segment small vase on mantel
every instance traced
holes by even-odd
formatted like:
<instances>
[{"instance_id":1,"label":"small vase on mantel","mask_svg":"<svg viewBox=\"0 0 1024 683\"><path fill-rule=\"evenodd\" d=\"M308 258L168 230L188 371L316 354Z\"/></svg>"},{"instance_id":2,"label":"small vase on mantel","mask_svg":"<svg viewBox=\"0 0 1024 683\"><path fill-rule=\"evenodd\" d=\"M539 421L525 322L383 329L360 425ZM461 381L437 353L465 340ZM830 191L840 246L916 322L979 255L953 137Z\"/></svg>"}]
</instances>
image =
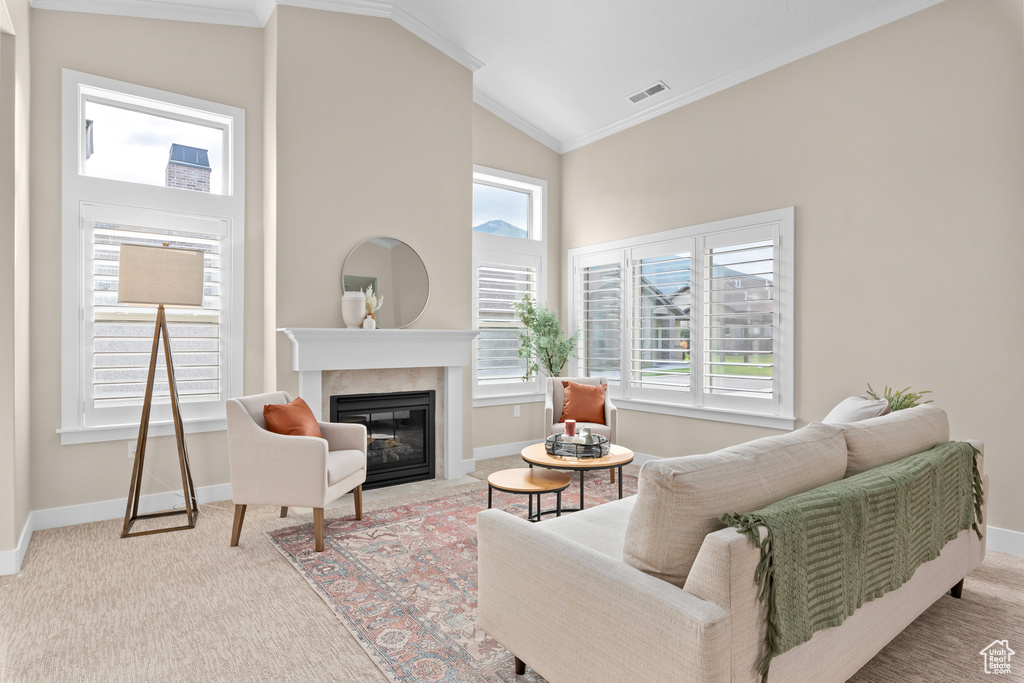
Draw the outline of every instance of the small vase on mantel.
<instances>
[{"instance_id":1,"label":"small vase on mantel","mask_svg":"<svg viewBox=\"0 0 1024 683\"><path fill-rule=\"evenodd\" d=\"M347 328L359 328L366 316L366 302L365 295L360 291L346 291L342 298L342 312L343 320Z\"/></svg>"},{"instance_id":2,"label":"small vase on mantel","mask_svg":"<svg viewBox=\"0 0 1024 683\"><path fill-rule=\"evenodd\" d=\"M368 314L362 322L362 329L367 330L372 330L376 329L376 320L372 314Z\"/></svg>"}]
</instances>

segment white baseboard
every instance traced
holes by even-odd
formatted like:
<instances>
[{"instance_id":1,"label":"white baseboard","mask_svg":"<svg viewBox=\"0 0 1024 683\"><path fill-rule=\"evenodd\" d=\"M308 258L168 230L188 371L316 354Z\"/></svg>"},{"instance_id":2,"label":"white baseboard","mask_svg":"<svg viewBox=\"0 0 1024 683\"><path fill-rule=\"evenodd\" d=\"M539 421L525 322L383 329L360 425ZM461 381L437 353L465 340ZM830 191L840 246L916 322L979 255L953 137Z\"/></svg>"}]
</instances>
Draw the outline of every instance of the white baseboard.
<instances>
[{"instance_id":1,"label":"white baseboard","mask_svg":"<svg viewBox=\"0 0 1024 683\"><path fill-rule=\"evenodd\" d=\"M12 550L6 551L0 551L0 576L16 574L20 569L28 547L28 543L32 532L31 523L32 525L31 512L21 533L17 547Z\"/></svg>"},{"instance_id":2,"label":"white baseboard","mask_svg":"<svg viewBox=\"0 0 1024 683\"><path fill-rule=\"evenodd\" d=\"M518 454L526 447L540 442L543 440L538 438L518 442L481 447L473 449L473 461L476 461Z\"/></svg>"},{"instance_id":3,"label":"white baseboard","mask_svg":"<svg viewBox=\"0 0 1024 683\"><path fill-rule=\"evenodd\" d=\"M990 526L987 529L987 549L1011 554L1019 556L1024 556L1024 533Z\"/></svg>"},{"instance_id":4,"label":"white baseboard","mask_svg":"<svg viewBox=\"0 0 1024 683\"><path fill-rule=\"evenodd\" d=\"M117 499L56 508L32 511L29 516L18 545L14 550L0 551L0 575L15 574L20 571L33 531L115 519L123 519L128 498ZM166 492L142 496L139 500L139 511L143 514L176 508L183 508L183 497L180 493ZM223 484L197 488L197 498L200 503L208 503L231 499L231 484Z\"/></svg>"}]
</instances>

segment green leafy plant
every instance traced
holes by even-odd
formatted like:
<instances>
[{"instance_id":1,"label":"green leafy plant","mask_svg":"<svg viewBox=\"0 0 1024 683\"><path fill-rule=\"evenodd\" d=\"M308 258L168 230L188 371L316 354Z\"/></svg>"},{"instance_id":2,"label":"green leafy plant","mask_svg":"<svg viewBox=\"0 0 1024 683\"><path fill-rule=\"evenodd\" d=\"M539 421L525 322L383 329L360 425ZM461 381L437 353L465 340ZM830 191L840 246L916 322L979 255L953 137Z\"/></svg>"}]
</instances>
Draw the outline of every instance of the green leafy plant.
<instances>
[{"instance_id":1,"label":"green leafy plant","mask_svg":"<svg viewBox=\"0 0 1024 683\"><path fill-rule=\"evenodd\" d=\"M885 386L883 394L884 399L888 401L891 412L908 408L923 404L932 403L931 400L921 402L921 398L926 394L933 393L929 390L917 392L911 391L910 387L897 391L887 386ZM868 383L868 388L867 395L874 400L881 399Z\"/></svg>"},{"instance_id":2,"label":"green leafy plant","mask_svg":"<svg viewBox=\"0 0 1024 683\"><path fill-rule=\"evenodd\" d=\"M546 373L552 377L559 376L570 355L577 358L576 345L579 335L578 329L568 340L564 335L559 323L557 311L535 304L528 294L520 300L512 303L513 309L526 330L519 335L521 344L518 355L527 361L526 373L523 377L523 381L530 381L539 370L538 361L542 364Z\"/></svg>"}]
</instances>

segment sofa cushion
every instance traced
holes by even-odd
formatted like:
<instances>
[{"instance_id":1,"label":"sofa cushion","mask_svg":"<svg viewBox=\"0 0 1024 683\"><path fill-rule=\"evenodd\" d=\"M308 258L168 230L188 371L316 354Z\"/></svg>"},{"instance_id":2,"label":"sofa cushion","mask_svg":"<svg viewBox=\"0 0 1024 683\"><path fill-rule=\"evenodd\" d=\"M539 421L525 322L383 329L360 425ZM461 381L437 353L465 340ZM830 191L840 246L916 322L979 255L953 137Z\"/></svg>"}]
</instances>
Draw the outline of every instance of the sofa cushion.
<instances>
[{"instance_id":1,"label":"sofa cushion","mask_svg":"<svg viewBox=\"0 0 1024 683\"><path fill-rule=\"evenodd\" d=\"M365 467L366 457L362 451L356 450L340 450L328 452L327 457L327 480L328 486L332 486Z\"/></svg>"},{"instance_id":2,"label":"sofa cushion","mask_svg":"<svg viewBox=\"0 0 1024 683\"><path fill-rule=\"evenodd\" d=\"M623 560L637 569L682 587L706 535L724 527L719 518L726 512L750 512L787 497L842 478L846 470L846 443L839 428L831 425L812 424L789 434L764 438L708 454L663 459L646 462L641 469L637 499L628 523L623 551Z\"/></svg>"},{"instance_id":3,"label":"sofa cushion","mask_svg":"<svg viewBox=\"0 0 1024 683\"><path fill-rule=\"evenodd\" d=\"M887 399L871 399L866 396L853 396L845 399L832 409L822 422L826 424L844 424L857 422L887 414L890 409Z\"/></svg>"},{"instance_id":4,"label":"sofa cushion","mask_svg":"<svg viewBox=\"0 0 1024 683\"><path fill-rule=\"evenodd\" d=\"M618 561L622 558L624 537L630 514L636 500L636 496L629 496L622 499L587 508L579 512L558 517L550 516L542 522L544 529L579 543ZM563 506L567 503L563 495Z\"/></svg>"},{"instance_id":5,"label":"sofa cushion","mask_svg":"<svg viewBox=\"0 0 1024 683\"><path fill-rule=\"evenodd\" d=\"M847 444L848 460L845 476L849 477L879 466L919 453L949 440L949 428L948 417L944 411L931 405L923 405L897 411L886 415L850 424L840 425Z\"/></svg>"}]
</instances>

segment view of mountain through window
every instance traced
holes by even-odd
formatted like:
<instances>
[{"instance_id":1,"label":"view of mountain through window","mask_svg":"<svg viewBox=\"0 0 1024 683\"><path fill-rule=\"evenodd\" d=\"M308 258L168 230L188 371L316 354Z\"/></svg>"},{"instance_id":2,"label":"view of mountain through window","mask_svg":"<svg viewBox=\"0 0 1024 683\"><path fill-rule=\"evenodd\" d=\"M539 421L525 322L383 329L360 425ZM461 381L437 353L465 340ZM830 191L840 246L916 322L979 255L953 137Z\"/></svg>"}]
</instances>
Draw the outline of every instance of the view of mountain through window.
<instances>
[{"instance_id":1,"label":"view of mountain through window","mask_svg":"<svg viewBox=\"0 0 1024 683\"><path fill-rule=\"evenodd\" d=\"M529 234L530 193L503 188L476 182L473 186L473 231L478 232L527 239Z\"/></svg>"}]
</instances>

